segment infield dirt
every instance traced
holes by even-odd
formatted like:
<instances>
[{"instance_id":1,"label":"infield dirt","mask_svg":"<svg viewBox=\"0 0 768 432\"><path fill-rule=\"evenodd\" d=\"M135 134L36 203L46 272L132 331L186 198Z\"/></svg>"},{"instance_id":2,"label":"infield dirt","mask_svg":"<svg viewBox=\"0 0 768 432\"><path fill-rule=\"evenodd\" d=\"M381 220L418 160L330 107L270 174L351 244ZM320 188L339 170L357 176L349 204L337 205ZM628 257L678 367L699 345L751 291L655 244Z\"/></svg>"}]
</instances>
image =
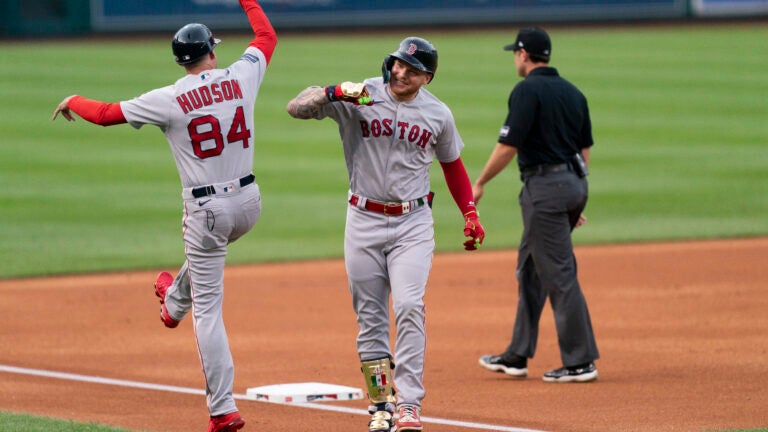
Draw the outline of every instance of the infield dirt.
<instances>
[{"instance_id":1,"label":"infield dirt","mask_svg":"<svg viewBox=\"0 0 768 432\"><path fill-rule=\"evenodd\" d=\"M587 384L549 384L539 378L544 371L561 365L549 304L542 317L538 353L529 363L529 378L521 381L479 368L478 356L502 352L509 340L517 302L516 251L488 251L436 255L426 297L428 339L423 416L484 424L549 431L696 431L768 427L768 238L733 240L583 247L576 248L582 285L588 302L601 355L598 381ZM175 330L164 329L158 317L158 304L151 287L157 271L0 281L0 365L201 389L203 385L191 322L188 318ZM342 260L227 267L225 278L225 318L236 367L235 393L244 394L250 386L313 381L363 387L354 344L357 330ZM137 430L174 432L203 431L208 424L204 396L114 386L0 372L0 410L103 423ZM238 401L248 431L313 431L358 432L366 430L366 416L250 401ZM478 429L425 423L425 432L465 432ZM365 410L366 401L322 403Z\"/></svg>"}]
</instances>

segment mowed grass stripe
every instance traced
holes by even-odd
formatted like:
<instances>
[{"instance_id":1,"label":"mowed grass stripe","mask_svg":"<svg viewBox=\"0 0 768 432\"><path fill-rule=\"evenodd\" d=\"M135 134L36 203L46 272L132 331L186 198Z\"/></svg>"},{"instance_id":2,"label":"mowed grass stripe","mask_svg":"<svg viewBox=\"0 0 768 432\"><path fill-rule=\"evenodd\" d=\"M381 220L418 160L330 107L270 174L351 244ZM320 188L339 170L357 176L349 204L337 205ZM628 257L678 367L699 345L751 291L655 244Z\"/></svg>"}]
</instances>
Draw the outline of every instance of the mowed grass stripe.
<instances>
[{"instance_id":1,"label":"mowed grass stripe","mask_svg":"<svg viewBox=\"0 0 768 432\"><path fill-rule=\"evenodd\" d=\"M768 166L768 81L763 79L768 62L767 29L758 23L703 27L553 28L553 66L582 89L589 99L595 138L587 215L591 221L574 235L578 243L593 243L765 235L768 231L768 182L764 179ZM162 133L151 126L137 131L126 125L104 129L84 122L49 121L53 109L62 98L73 93L107 101L127 99L177 80L183 71L173 63L166 37L101 41L71 40L65 44L40 41L8 43L0 53L0 89L6 102L0 108L0 176L3 223L0 229L0 277L180 266L182 260L180 187L175 165ZM307 85L355 81L379 74L382 60L405 34L356 34L352 45L349 36L283 34L257 101L255 116L255 173L264 195L264 214L253 232L231 247L229 263L341 257L347 177L336 125L331 121L297 121L285 114L285 103ZM506 113L508 93L517 81L511 54L501 49L515 34L511 31L419 32L438 46L441 61L435 81L427 87L450 105L466 145L462 156L472 179L479 174L492 148ZM485 248L516 247L521 229L517 199L520 182L513 166L488 186L479 210L488 234ZM462 238L460 217L436 163L432 170L432 187L437 193L435 208L437 251L460 251ZM237 58L251 37L228 35L217 49L223 65ZM338 62L339 52L356 61Z\"/></svg>"}]
</instances>

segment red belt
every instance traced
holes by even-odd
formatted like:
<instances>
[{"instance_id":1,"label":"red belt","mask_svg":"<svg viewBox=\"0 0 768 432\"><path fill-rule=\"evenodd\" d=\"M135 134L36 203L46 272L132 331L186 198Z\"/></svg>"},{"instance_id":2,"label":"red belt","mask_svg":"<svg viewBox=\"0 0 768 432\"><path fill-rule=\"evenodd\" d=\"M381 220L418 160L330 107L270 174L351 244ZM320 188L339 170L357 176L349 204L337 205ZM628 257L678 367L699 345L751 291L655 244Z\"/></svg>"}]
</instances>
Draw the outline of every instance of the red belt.
<instances>
[{"instance_id":1,"label":"red belt","mask_svg":"<svg viewBox=\"0 0 768 432\"><path fill-rule=\"evenodd\" d=\"M428 196L405 202L381 202L368 199L365 202L364 207L366 210L384 214L390 216L396 216L406 214L425 204L431 204L432 192ZM363 198L357 195L353 194L349 200L350 204L357 207Z\"/></svg>"}]
</instances>

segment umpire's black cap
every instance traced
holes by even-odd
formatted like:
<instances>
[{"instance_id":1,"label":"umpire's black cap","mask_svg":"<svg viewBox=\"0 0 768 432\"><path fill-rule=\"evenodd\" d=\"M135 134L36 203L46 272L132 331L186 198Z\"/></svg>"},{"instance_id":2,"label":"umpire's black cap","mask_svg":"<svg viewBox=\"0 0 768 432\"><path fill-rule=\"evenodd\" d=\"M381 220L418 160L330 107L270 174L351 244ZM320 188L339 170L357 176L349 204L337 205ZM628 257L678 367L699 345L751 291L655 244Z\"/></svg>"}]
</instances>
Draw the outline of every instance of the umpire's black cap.
<instances>
[{"instance_id":1,"label":"umpire's black cap","mask_svg":"<svg viewBox=\"0 0 768 432\"><path fill-rule=\"evenodd\" d=\"M548 58L551 53L551 41L549 36L546 31L538 27L528 27L519 30L517 37L514 43L504 47L504 50L511 51L515 51L521 49L525 49L529 54Z\"/></svg>"}]
</instances>

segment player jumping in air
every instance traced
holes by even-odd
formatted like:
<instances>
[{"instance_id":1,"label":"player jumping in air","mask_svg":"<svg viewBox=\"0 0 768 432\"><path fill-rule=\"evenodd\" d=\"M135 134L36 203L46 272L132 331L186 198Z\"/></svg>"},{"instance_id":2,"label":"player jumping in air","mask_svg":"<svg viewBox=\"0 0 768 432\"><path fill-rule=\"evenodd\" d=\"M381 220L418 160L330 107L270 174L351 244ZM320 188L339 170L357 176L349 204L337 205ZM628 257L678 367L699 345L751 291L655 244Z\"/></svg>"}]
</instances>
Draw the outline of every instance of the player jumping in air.
<instances>
[{"instance_id":1,"label":"player jumping in air","mask_svg":"<svg viewBox=\"0 0 768 432\"><path fill-rule=\"evenodd\" d=\"M136 128L149 124L159 127L165 135L175 159L182 185L183 211L183 236L186 260L175 278L168 272L159 273L155 283L155 292L161 301L161 321L169 328L175 327L192 310L195 334L206 385L207 402L210 414L208 432L228 432L241 429L244 425L233 398L234 366L222 317L223 279L227 246L251 230L261 214L261 195L253 173L254 143L254 103L277 42L276 32L256 0L239 0L256 35L240 58L225 69L218 69L218 58L213 49L219 42L203 24L189 24L178 30L172 42L172 49L177 63L185 68L187 74L171 85L153 90L133 99L115 103L104 103L75 95L65 98L54 111L53 120L60 114L69 121L75 121L74 112L89 122L105 126L128 123Z\"/></svg>"}]
</instances>

